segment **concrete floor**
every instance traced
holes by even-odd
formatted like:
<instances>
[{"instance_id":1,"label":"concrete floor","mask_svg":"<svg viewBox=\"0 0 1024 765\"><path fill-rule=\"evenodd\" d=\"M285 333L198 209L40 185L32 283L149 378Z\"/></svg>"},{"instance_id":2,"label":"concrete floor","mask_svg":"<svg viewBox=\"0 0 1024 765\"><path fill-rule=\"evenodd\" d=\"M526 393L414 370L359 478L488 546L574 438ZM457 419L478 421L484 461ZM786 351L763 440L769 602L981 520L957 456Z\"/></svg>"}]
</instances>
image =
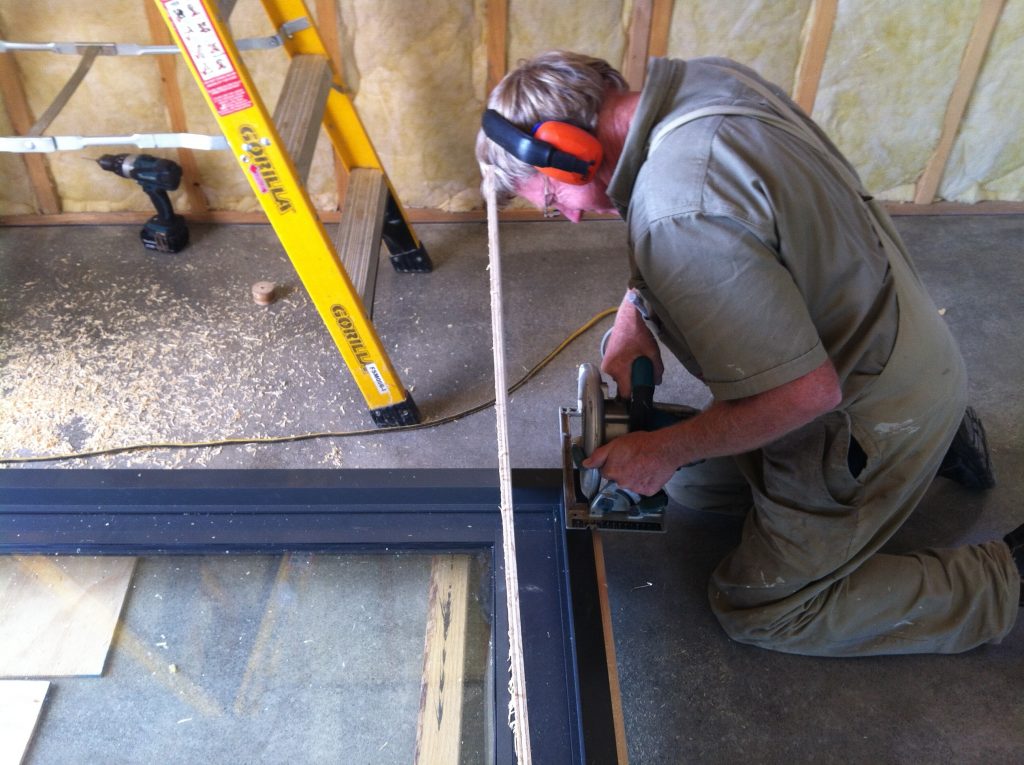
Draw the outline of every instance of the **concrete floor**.
<instances>
[{"instance_id":1,"label":"concrete floor","mask_svg":"<svg viewBox=\"0 0 1024 765\"><path fill-rule=\"evenodd\" d=\"M358 430L372 427L361 398L268 227L193 226L193 246L176 256L157 256L142 250L135 227L0 228L0 451L4 456L91 450L132 444ZM1024 761L1024 621L1002 642L960 656L827 660L773 654L733 643L720 631L705 602L707 576L739 535L738 523L673 507L665 536L606 534L604 543L631 761L640 765L687 762L958 762L1015 763ZM1024 217L902 217L896 220L967 358L973 402L986 423L1000 485L979 495L940 480L892 544L893 549L951 545L993 538L1024 522L1024 403L1019 382L1024 376L1024 268L1019 257ZM484 224L437 224L418 227L436 265L430 275L401 275L382 265L375 304L375 325L426 420L456 414L493 396ZM565 223L512 223L502 227L508 377L515 381L572 331L599 311L618 304L626 274L623 224L604 220L573 227ZM445 425L403 434L322 437L293 443L147 450L19 467L495 467L493 409ZM576 366L595 359L605 321L567 349L512 398L510 436L514 467L557 467L557 407L575 404ZM673 364L657 400L699 404L707 398L702 387ZM252 304L249 285L265 278L284 285L284 298L266 309Z\"/></svg>"}]
</instances>

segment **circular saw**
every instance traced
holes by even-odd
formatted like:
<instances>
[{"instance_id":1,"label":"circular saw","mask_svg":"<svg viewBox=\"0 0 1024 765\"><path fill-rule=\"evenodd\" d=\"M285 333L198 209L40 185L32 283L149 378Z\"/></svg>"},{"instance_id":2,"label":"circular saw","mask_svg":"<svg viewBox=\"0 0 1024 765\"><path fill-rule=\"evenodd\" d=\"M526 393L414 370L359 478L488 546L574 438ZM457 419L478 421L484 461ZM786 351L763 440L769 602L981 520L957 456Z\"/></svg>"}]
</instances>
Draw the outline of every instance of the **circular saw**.
<instances>
[{"instance_id":1,"label":"circular saw","mask_svg":"<svg viewBox=\"0 0 1024 765\"><path fill-rule=\"evenodd\" d=\"M561 431L563 454L563 491L567 526L644 531L664 531L667 496L663 490L650 497L642 496L602 477L598 469L583 467L582 462L600 446L628 432L653 430L676 423L697 413L697 409L677 405L653 404L654 382L653 364L649 358L640 357L634 361L631 372L631 395L629 400L607 397L607 387L597 367L590 363L581 364L578 371L578 401L576 409L561 408Z\"/></svg>"}]
</instances>

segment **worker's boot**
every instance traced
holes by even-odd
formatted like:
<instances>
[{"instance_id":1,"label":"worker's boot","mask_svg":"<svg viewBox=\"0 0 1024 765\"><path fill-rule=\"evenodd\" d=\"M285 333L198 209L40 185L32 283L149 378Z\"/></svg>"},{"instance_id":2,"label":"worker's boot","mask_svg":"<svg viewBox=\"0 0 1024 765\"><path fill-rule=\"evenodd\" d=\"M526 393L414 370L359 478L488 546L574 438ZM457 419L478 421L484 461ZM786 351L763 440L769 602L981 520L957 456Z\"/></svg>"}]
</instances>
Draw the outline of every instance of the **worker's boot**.
<instances>
[{"instance_id":1,"label":"worker's boot","mask_svg":"<svg viewBox=\"0 0 1024 765\"><path fill-rule=\"evenodd\" d=\"M1020 605L1024 608L1024 524L1004 537L1004 541L1009 547L1014 560L1021 575L1022 585L1020 600Z\"/></svg>"},{"instance_id":2,"label":"worker's boot","mask_svg":"<svg viewBox=\"0 0 1024 765\"><path fill-rule=\"evenodd\" d=\"M972 407L967 407L960 425L938 471L938 475L974 489L989 489L995 487L995 481L988 449L985 431L980 419Z\"/></svg>"}]
</instances>

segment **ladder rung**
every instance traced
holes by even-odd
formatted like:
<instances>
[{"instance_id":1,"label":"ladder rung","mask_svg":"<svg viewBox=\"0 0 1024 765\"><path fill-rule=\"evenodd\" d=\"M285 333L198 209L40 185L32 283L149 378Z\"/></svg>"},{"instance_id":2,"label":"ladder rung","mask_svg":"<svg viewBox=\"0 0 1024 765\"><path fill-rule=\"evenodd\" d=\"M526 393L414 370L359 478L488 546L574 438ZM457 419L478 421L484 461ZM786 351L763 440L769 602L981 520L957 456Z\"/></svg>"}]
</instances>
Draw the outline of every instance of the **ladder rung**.
<instances>
[{"instance_id":1,"label":"ladder rung","mask_svg":"<svg viewBox=\"0 0 1024 765\"><path fill-rule=\"evenodd\" d=\"M328 58L320 55L305 54L292 57L280 98L275 108L274 119L279 134L303 182L307 178L322 121L327 98L331 85L332 74Z\"/></svg>"},{"instance_id":2,"label":"ladder rung","mask_svg":"<svg viewBox=\"0 0 1024 765\"><path fill-rule=\"evenodd\" d=\"M372 316L372 307L377 275L385 210L388 192L385 176L380 169L366 168L354 168L349 176L340 225L336 238L336 247L343 266L362 300L367 313Z\"/></svg>"}]
</instances>

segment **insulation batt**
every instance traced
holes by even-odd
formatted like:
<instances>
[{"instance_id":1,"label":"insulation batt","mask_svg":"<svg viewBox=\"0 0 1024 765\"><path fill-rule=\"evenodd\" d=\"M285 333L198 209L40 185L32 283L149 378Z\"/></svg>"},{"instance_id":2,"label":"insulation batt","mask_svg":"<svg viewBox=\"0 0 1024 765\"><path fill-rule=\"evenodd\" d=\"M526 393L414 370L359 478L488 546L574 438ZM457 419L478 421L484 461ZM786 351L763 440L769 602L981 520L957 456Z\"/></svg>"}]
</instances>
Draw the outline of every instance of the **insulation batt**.
<instances>
[{"instance_id":1,"label":"insulation batt","mask_svg":"<svg viewBox=\"0 0 1024 765\"><path fill-rule=\"evenodd\" d=\"M337 11L345 84L404 205L456 212L483 208L473 145L486 95L486 0L338 0ZM913 3L840 2L813 115L860 171L866 185L888 199L907 202L938 141L946 108L981 0L919 0ZM940 198L956 201L1024 200L1024 97L1020 62L1024 56L1024 4L1009 2L1003 11L939 190ZM792 86L811 0L694 0L676 4L669 31L668 54L679 58L720 54L745 62L782 86ZM100 57L75 96L47 132L53 136L169 131L157 66L152 58ZM510 0L507 35L509 64L549 48L577 49L622 64L635 0L590 0L568 4ZM144 0L105 0L102 12L85 12L70 0L0 1L0 37L17 41L149 42ZM148 210L151 204L139 188L81 159L102 154L101 150L48 154L47 159L66 211ZM228 152L196 152L203 190L213 210L258 210L257 202L234 158ZM40 53L15 53L33 116L41 114L77 66L77 57ZM35 200L20 156L0 153L0 216L36 212ZM271 111L285 78L287 58L282 50L242 54ZM330 210L338 204L331 145L321 136L307 188L316 207ZM184 65L177 70L190 131L216 134L216 125ZM259 0L238 0L231 23L236 38L273 34ZM0 110L0 134L13 134L9 114ZM171 195L177 209L189 211L181 191Z\"/></svg>"}]
</instances>

